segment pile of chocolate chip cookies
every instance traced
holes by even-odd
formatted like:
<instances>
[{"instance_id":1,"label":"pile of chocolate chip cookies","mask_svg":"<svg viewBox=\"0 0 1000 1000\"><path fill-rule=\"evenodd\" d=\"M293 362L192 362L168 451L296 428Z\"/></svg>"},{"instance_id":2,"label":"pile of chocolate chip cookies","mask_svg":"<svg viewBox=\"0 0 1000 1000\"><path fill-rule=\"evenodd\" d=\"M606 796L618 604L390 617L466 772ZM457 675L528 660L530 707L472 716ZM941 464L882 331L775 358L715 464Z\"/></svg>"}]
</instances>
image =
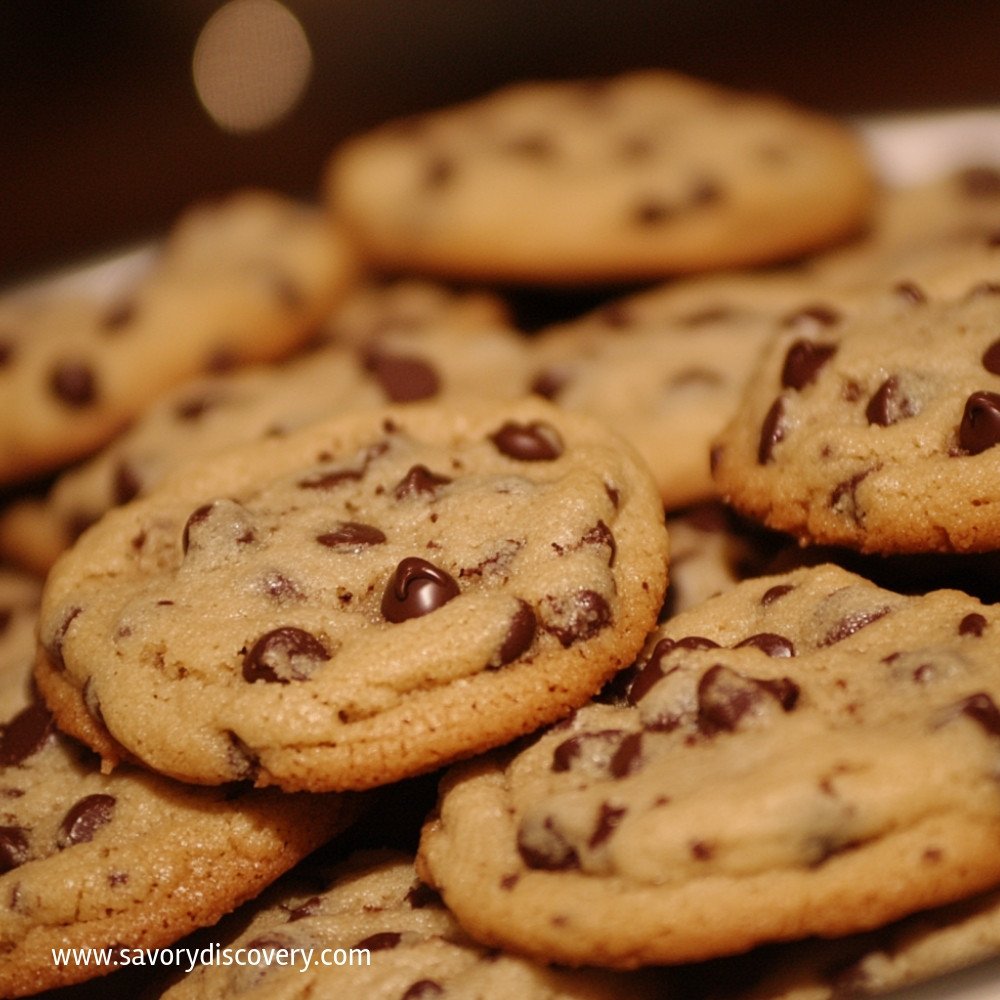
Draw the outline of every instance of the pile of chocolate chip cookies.
<instances>
[{"instance_id":1,"label":"pile of chocolate chip cookies","mask_svg":"<svg viewBox=\"0 0 1000 1000\"><path fill-rule=\"evenodd\" d=\"M467 104L384 125L333 150L318 206L255 190L189 209L166 239L130 266L15 291L0 299L0 710L0 996L23 996L105 975L135 996L293 996L811 1000L876 995L1000 954L1000 561L1000 170L974 164L911 190L888 187L850 126L770 96L740 93L664 71L608 79L515 85ZM248 950L287 958L240 964ZM323 958L366 953L367 965Z\"/></svg>"}]
</instances>

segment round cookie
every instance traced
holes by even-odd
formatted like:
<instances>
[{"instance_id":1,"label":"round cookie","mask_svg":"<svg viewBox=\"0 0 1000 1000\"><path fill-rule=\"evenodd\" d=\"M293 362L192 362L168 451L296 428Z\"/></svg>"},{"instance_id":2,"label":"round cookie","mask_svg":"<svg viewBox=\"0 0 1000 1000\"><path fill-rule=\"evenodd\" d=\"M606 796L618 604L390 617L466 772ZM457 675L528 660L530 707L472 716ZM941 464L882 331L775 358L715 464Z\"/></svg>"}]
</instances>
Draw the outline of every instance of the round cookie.
<instances>
[{"instance_id":1,"label":"round cookie","mask_svg":"<svg viewBox=\"0 0 1000 1000\"><path fill-rule=\"evenodd\" d=\"M1000 547L1000 523L996 516L1000 429L1000 285L977 285L960 300L949 302L914 301L890 314L859 315L805 336L791 329L777 331L750 380L745 396L711 451L713 474L722 496L739 510L804 541L842 545L870 552L985 552Z\"/></svg>"},{"instance_id":2,"label":"round cookie","mask_svg":"<svg viewBox=\"0 0 1000 1000\"><path fill-rule=\"evenodd\" d=\"M933 905L941 905L1000 884L1000 791L994 778L1000 757L1000 681L996 669L1000 611L953 590L912 597L894 594L831 565L751 580L665 623L651 638L620 704L592 703L518 752L497 753L454 769L443 780L438 815L425 826L419 853L421 876L438 888L463 927L476 939L551 961L620 967L699 960L742 951L763 942L851 934Z\"/></svg>"},{"instance_id":3,"label":"round cookie","mask_svg":"<svg viewBox=\"0 0 1000 1000\"><path fill-rule=\"evenodd\" d=\"M467 1000L489 997L493 1000L612 1000L626 996L635 1000L669 1000L682 994L663 990L662 977L644 973L612 973L602 970L576 971L550 968L479 947L463 933L435 893L416 879L412 858L397 852L360 852L334 868L318 872L306 869L297 880L284 880L259 903L244 930L221 946L231 949L288 948L290 964L248 968L202 964L162 996L166 1000L215 1000L230 996L292 999L313 996L362 996L371 1000L414 1000L445 996ZM301 949L291 961L291 948Z\"/></svg>"},{"instance_id":4,"label":"round cookie","mask_svg":"<svg viewBox=\"0 0 1000 1000\"><path fill-rule=\"evenodd\" d=\"M870 167L858 136L841 123L772 97L735 91L668 72L646 70L607 79L517 84L464 104L385 125L345 143L333 154L326 178L327 202L334 217L345 225L372 266L466 279L545 284L628 281L788 259L845 238L862 224L871 205L873 185Z\"/></svg>"},{"instance_id":5,"label":"round cookie","mask_svg":"<svg viewBox=\"0 0 1000 1000\"><path fill-rule=\"evenodd\" d=\"M148 496L107 514L56 564L46 583L37 677L61 724L113 761L123 747L150 767L186 780L214 783L244 778L293 790L360 788L384 784L502 743L559 717L583 702L638 651L659 610L665 588L666 537L661 506L645 467L620 438L593 422L531 399L505 404L396 406L315 424L280 439L260 441L188 466Z\"/></svg>"},{"instance_id":6,"label":"round cookie","mask_svg":"<svg viewBox=\"0 0 1000 1000\"><path fill-rule=\"evenodd\" d=\"M246 190L218 203L196 206L183 215L150 265L121 288L90 296L43 285L0 302L0 483L14 482L88 455L106 442L164 390L200 372L278 358L304 343L354 277L353 251L318 210L267 192Z\"/></svg>"},{"instance_id":7,"label":"round cookie","mask_svg":"<svg viewBox=\"0 0 1000 1000\"><path fill-rule=\"evenodd\" d=\"M484 328L471 337L463 328L435 327L424 330L386 330L355 350L333 344L281 366L260 366L185 382L153 403L139 419L94 457L60 475L44 498L18 499L0 513L0 553L17 564L43 575L81 532L111 508L148 493L160 480L183 464L222 452L235 445L285 433L318 419L395 402L486 395L497 398L523 396L529 383L528 350L512 330ZM493 376L484 388L483 371Z\"/></svg>"},{"instance_id":8,"label":"round cookie","mask_svg":"<svg viewBox=\"0 0 1000 1000\"><path fill-rule=\"evenodd\" d=\"M56 731L48 711L31 695L30 680L40 585L5 571L0 576L0 799L0 994L17 997L108 973L112 967L53 962L52 948L155 947L173 942L197 927L208 925L259 891L346 824L356 805L344 796L290 796L242 788L194 789L125 765L111 775L102 774L96 756Z\"/></svg>"}]
</instances>

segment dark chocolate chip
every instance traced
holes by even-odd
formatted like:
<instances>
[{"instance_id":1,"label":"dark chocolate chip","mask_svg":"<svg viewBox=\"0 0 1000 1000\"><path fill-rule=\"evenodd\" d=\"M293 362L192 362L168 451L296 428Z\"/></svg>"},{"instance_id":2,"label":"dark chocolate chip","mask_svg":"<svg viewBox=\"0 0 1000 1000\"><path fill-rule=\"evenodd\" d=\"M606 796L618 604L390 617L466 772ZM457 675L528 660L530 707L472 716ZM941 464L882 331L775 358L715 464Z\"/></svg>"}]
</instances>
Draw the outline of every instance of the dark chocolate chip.
<instances>
[{"instance_id":1,"label":"dark chocolate chip","mask_svg":"<svg viewBox=\"0 0 1000 1000\"><path fill-rule=\"evenodd\" d=\"M398 623L423 616L437 610L459 595L460 589L456 581L445 571L420 557L407 557L400 562L385 589L381 604L382 617L391 622Z\"/></svg>"},{"instance_id":2,"label":"dark chocolate chip","mask_svg":"<svg viewBox=\"0 0 1000 1000\"><path fill-rule=\"evenodd\" d=\"M526 424L508 421L500 429L490 436L490 439L501 453L511 458L522 461L547 461L557 459L563 452L563 443L556 429L547 423L536 421Z\"/></svg>"},{"instance_id":3,"label":"dark chocolate chip","mask_svg":"<svg viewBox=\"0 0 1000 1000\"><path fill-rule=\"evenodd\" d=\"M137 497L142 489L142 481L132 466L127 461L121 460L114 471L112 488L114 503L118 505L126 504Z\"/></svg>"},{"instance_id":4,"label":"dark chocolate chip","mask_svg":"<svg viewBox=\"0 0 1000 1000\"><path fill-rule=\"evenodd\" d=\"M421 909L429 907L442 907L443 903L440 894L425 882L418 882L408 890L405 899L412 909Z\"/></svg>"},{"instance_id":5,"label":"dark chocolate chip","mask_svg":"<svg viewBox=\"0 0 1000 1000\"><path fill-rule=\"evenodd\" d=\"M889 426L900 420L914 416L917 412L915 404L901 390L897 376L893 375L886 379L879 387L868 402L865 412L869 425Z\"/></svg>"},{"instance_id":6,"label":"dark chocolate chip","mask_svg":"<svg viewBox=\"0 0 1000 1000\"><path fill-rule=\"evenodd\" d=\"M10 871L28 861L29 852L28 829L18 826L0 826L0 875Z\"/></svg>"},{"instance_id":7,"label":"dark chocolate chip","mask_svg":"<svg viewBox=\"0 0 1000 1000\"><path fill-rule=\"evenodd\" d=\"M381 530L374 526L357 522L341 522L333 529L316 536L316 541L324 546L338 549L356 551L386 542L386 536Z\"/></svg>"},{"instance_id":8,"label":"dark chocolate chip","mask_svg":"<svg viewBox=\"0 0 1000 1000\"><path fill-rule=\"evenodd\" d=\"M816 381L820 371L834 355L837 349L836 345L819 343L807 340L797 340L791 345L786 354L781 376L782 387L800 390Z\"/></svg>"},{"instance_id":9,"label":"dark chocolate chip","mask_svg":"<svg viewBox=\"0 0 1000 1000\"><path fill-rule=\"evenodd\" d=\"M613 618L611 609L604 597L596 592L589 590L581 590L566 598L545 598L546 604L556 610L558 617L557 621L549 621L542 624L545 630L556 637L564 648L568 648L577 642L589 639L611 624Z\"/></svg>"},{"instance_id":10,"label":"dark chocolate chip","mask_svg":"<svg viewBox=\"0 0 1000 1000\"><path fill-rule=\"evenodd\" d=\"M846 616L830 629L821 642L820 646L828 646L844 640L857 632L880 619L889 613L890 607L884 606L883 607L857 611Z\"/></svg>"},{"instance_id":11,"label":"dark chocolate chip","mask_svg":"<svg viewBox=\"0 0 1000 1000\"><path fill-rule=\"evenodd\" d=\"M278 601L291 600L301 600L305 595L296 583L283 574L277 571L267 571L262 578L262 590L268 596Z\"/></svg>"},{"instance_id":12,"label":"dark chocolate chip","mask_svg":"<svg viewBox=\"0 0 1000 1000\"><path fill-rule=\"evenodd\" d=\"M961 620L958 630L960 635L969 635L978 637L982 635L987 625L987 621L985 617L978 613L970 613Z\"/></svg>"},{"instance_id":13,"label":"dark chocolate chip","mask_svg":"<svg viewBox=\"0 0 1000 1000\"><path fill-rule=\"evenodd\" d=\"M784 397L779 396L770 407L762 424L757 457L758 464L763 465L769 463L772 459L775 446L783 440L786 434Z\"/></svg>"},{"instance_id":14,"label":"dark chocolate chip","mask_svg":"<svg viewBox=\"0 0 1000 1000\"><path fill-rule=\"evenodd\" d=\"M589 848L596 848L606 841L611 835L627 813L627 807L616 807L602 801L598 814L594 829L588 842Z\"/></svg>"},{"instance_id":15,"label":"dark chocolate chip","mask_svg":"<svg viewBox=\"0 0 1000 1000\"><path fill-rule=\"evenodd\" d=\"M46 647L46 651L54 667L60 671L65 670L65 664L63 656L63 647L65 638L72 623L83 611L79 606L73 606L66 610L60 623Z\"/></svg>"},{"instance_id":16,"label":"dark chocolate chip","mask_svg":"<svg viewBox=\"0 0 1000 1000\"><path fill-rule=\"evenodd\" d=\"M990 695L984 692L979 692L968 697L959 702L956 706L957 711L967 716L979 724L989 735L1000 736L1000 711Z\"/></svg>"},{"instance_id":17,"label":"dark chocolate chip","mask_svg":"<svg viewBox=\"0 0 1000 1000\"><path fill-rule=\"evenodd\" d=\"M608 564L610 568L614 565L617 549L616 542L612 532L603 520L598 520L595 526L588 530L581 538L581 545L606 546L609 551Z\"/></svg>"},{"instance_id":18,"label":"dark chocolate chip","mask_svg":"<svg viewBox=\"0 0 1000 1000\"><path fill-rule=\"evenodd\" d=\"M1000 375L1000 339L996 339L984 352L982 356L982 363L984 368L991 373Z\"/></svg>"},{"instance_id":19,"label":"dark chocolate chip","mask_svg":"<svg viewBox=\"0 0 1000 1000\"><path fill-rule=\"evenodd\" d=\"M608 769L611 776L617 779L623 778L639 770L644 762L642 751L643 734L639 732L633 732L624 737L609 762Z\"/></svg>"},{"instance_id":20,"label":"dark chocolate chip","mask_svg":"<svg viewBox=\"0 0 1000 1000\"><path fill-rule=\"evenodd\" d=\"M318 896L314 896L288 911L288 922L290 923L311 916L320 909L322 902L322 898Z\"/></svg>"},{"instance_id":21,"label":"dark chocolate chip","mask_svg":"<svg viewBox=\"0 0 1000 1000\"><path fill-rule=\"evenodd\" d=\"M781 635L766 632L752 635L739 642L734 648L754 647L760 650L770 657L794 657L796 653L794 645L792 641Z\"/></svg>"},{"instance_id":22,"label":"dark chocolate chip","mask_svg":"<svg viewBox=\"0 0 1000 1000\"><path fill-rule=\"evenodd\" d=\"M553 751L551 770L558 773L570 770L574 763L578 759L585 753L588 746L592 744L606 745L620 739L623 734L621 729L608 729L589 732L579 733L557 744Z\"/></svg>"},{"instance_id":23,"label":"dark chocolate chip","mask_svg":"<svg viewBox=\"0 0 1000 1000\"><path fill-rule=\"evenodd\" d=\"M760 602L762 606L766 606L783 597L795 589L793 584L779 584L768 589L761 597Z\"/></svg>"},{"instance_id":24,"label":"dark chocolate chip","mask_svg":"<svg viewBox=\"0 0 1000 1000\"><path fill-rule=\"evenodd\" d=\"M311 489L333 489L347 482L360 481L364 474L364 470L348 469L339 469L316 474L316 475L299 480L297 484L300 488Z\"/></svg>"},{"instance_id":25,"label":"dark chocolate chip","mask_svg":"<svg viewBox=\"0 0 1000 1000\"><path fill-rule=\"evenodd\" d=\"M527 843L522 829L518 831L517 845L520 856L526 865L531 869L555 871L579 868L579 859L575 851L555 829L550 816L543 823L548 835L544 848Z\"/></svg>"},{"instance_id":26,"label":"dark chocolate chip","mask_svg":"<svg viewBox=\"0 0 1000 1000\"><path fill-rule=\"evenodd\" d=\"M107 794L92 794L81 799L73 805L64 818L60 826L57 841L59 847L64 848L77 844L90 842L96 833L111 820L116 801L115 797Z\"/></svg>"},{"instance_id":27,"label":"dark chocolate chip","mask_svg":"<svg viewBox=\"0 0 1000 1000\"><path fill-rule=\"evenodd\" d=\"M510 620L506 635L497 655L497 665L501 666L506 665L516 660L526 652L533 644L537 629L537 619L533 609L526 601L519 599L517 609Z\"/></svg>"},{"instance_id":28,"label":"dark chocolate chip","mask_svg":"<svg viewBox=\"0 0 1000 1000\"><path fill-rule=\"evenodd\" d=\"M49 379L49 386L54 396L71 407L80 408L93 404L97 397L97 380L93 369L85 362L59 362L51 371Z\"/></svg>"},{"instance_id":29,"label":"dark chocolate chip","mask_svg":"<svg viewBox=\"0 0 1000 1000\"><path fill-rule=\"evenodd\" d=\"M314 672L318 664L330 660L330 654L321 641L310 632L293 626L285 626L270 631L261 636L243 657L242 675L245 680L252 683L258 681L286 684L294 680L304 680Z\"/></svg>"},{"instance_id":30,"label":"dark chocolate chip","mask_svg":"<svg viewBox=\"0 0 1000 1000\"><path fill-rule=\"evenodd\" d=\"M566 373L553 368L548 368L538 372L531 382L530 391L535 394L553 401L569 382Z\"/></svg>"},{"instance_id":31,"label":"dark chocolate chip","mask_svg":"<svg viewBox=\"0 0 1000 1000\"><path fill-rule=\"evenodd\" d=\"M799 687L787 677L777 680L746 677L720 664L715 664L700 678L697 690L698 698L698 727L701 732L708 735L735 730L743 717L761 703L764 698L770 698L777 702L784 711L790 711L797 703Z\"/></svg>"},{"instance_id":32,"label":"dark chocolate chip","mask_svg":"<svg viewBox=\"0 0 1000 1000\"><path fill-rule=\"evenodd\" d=\"M373 934L357 942L354 947L360 949L365 949L369 951L376 951L389 950L398 946L402 938L401 932L385 931Z\"/></svg>"},{"instance_id":33,"label":"dark chocolate chip","mask_svg":"<svg viewBox=\"0 0 1000 1000\"><path fill-rule=\"evenodd\" d=\"M966 402L958 433L960 447L966 454L977 455L1000 442L1000 393L985 391L978 391L971 394Z\"/></svg>"},{"instance_id":34,"label":"dark chocolate chip","mask_svg":"<svg viewBox=\"0 0 1000 1000\"><path fill-rule=\"evenodd\" d=\"M427 362L419 357L393 354L382 351L374 351L366 358L365 367L372 373L388 399L393 402L404 403L430 398L438 394L441 387L440 377L434 368Z\"/></svg>"},{"instance_id":35,"label":"dark chocolate chip","mask_svg":"<svg viewBox=\"0 0 1000 1000\"><path fill-rule=\"evenodd\" d=\"M401 996L400 1000L429 1000L429 998L444 995L444 988L437 981L430 979L423 979L415 982L408 987Z\"/></svg>"},{"instance_id":36,"label":"dark chocolate chip","mask_svg":"<svg viewBox=\"0 0 1000 1000\"><path fill-rule=\"evenodd\" d=\"M43 747L55 731L52 715L44 705L36 700L22 710L0 729L0 767L9 767L18 766Z\"/></svg>"},{"instance_id":37,"label":"dark chocolate chip","mask_svg":"<svg viewBox=\"0 0 1000 1000\"><path fill-rule=\"evenodd\" d=\"M440 487L448 484L453 481L448 477L431 472L427 467L421 464L417 464L410 468L404 477L394 488L394 496L398 499L413 496L434 496Z\"/></svg>"},{"instance_id":38,"label":"dark chocolate chip","mask_svg":"<svg viewBox=\"0 0 1000 1000\"><path fill-rule=\"evenodd\" d=\"M198 507L189 516L183 528L181 540L183 554L188 553L201 527L216 514L228 514L230 523L226 526L230 540L238 544L248 544L254 541L256 536L252 527L248 526L245 519L246 510L236 502L227 500L216 500Z\"/></svg>"}]
</instances>

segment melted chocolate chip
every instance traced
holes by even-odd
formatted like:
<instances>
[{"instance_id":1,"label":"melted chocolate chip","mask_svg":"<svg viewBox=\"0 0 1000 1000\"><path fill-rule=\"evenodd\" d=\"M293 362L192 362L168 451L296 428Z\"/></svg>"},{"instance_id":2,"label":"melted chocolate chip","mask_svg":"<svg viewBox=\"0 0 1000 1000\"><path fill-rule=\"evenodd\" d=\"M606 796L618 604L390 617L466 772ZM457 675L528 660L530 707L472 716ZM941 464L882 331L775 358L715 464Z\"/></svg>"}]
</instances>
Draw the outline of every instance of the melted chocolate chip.
<instances>
[{"instance_id":1,"label":"melted chocolate chip","mask_svg":"<svg viewBox=\"0 0 1000 1000\"><path fill-rule=\"evenodd\" d=\"M373 934L357 942L353 947L373 951L377 951L388 950L397 947L402 939L401 932L385 931Z\"/></svg>"},{"instance_id":2,"label":"melted chocolate chip","mask_svg":"<svg viewBox=\"0 0 1000 1000\"><path fill-rule=\"evenodd\" d=\"M582 732L568 738L560 743L554 748L551 765L551 771L558 773L570 770L576 760L580 758L586 751L589 744L608 744L621 738L623 734L620 729L608 729L589 732Z\"/></svg>"},{"instance_id":3,"label":"melted chocolate chip","mask_svg":"<svg viewBox=\"0 0 1000 1000\"><path fill-rule=\"evenodd\" d=\"M996 339L984 352L982 356L982 365L989 373L1000 375L1000 339Z\"/></svg>"},{"instance_id":4,"label":"melted chocolate chip","mask_svg":"<svg viewBox=\"0 0 1000 1000\"><path fill-rule=\"evenodd\" d=\"M97 380L93 369L84 362L67 362L60 362L50 371L49 386L54 396L71 407L80 408L93 404L97 397Z\"/></svg>"},{"instance_id":5,"label":"melted chocolate chip","mask_svg":"<svg viewBox=\"0 0 1000 1000\"><path fill-rule=\"evenodd\" d=\"M785 438L786 428L784 423L785 413L784 398L779 396L770 407L762 424L758 448L757 460L759 465L768 464L772 459L775 446Z\"/></svg>"},{"instance_id":6,"label":"melted chocolate chip","mask_svg":"<svg viewBox=\"0 0 1000 1000\"><path fill-rule=\"evenodd\" d=\"M13 767L21 764L44 746L55 731L52 715L44 705L36 701L22 710L0 729L0 767Z\"/></svg>"},{"instance_id":7,"label":"melted chocolate chip","mask_svg":"<svg viewBox=\"0 0 1000 1000\"><path fill-rule=\"evenodd\" d=\"M639 732L633 732L624 737L611 759L608 766L609 773L616 779L621 779L639 770L644 762L642 752L643 733Z\"/></svg>"},{"instance_id":8,"label":"melted chocolate chip","mask_svg":"<svg viewBox=\"0 0 1000 1000\"><path fill-rule=\"evenodd\" d=\"M700 679L697 690L698 700L698 727L701 732L708 735L735 730L742 719L766 698L772 698L786 712L791 710L798 700L799 687L787 677L777 680L747 677L718 664L709 669Z\"/></svg>"},{"instance_id":9,"label":"melted chocolate chip","mask_svg":"<svg viewBox=\"0 0 1000 1000\"><path fill-rule=\"evenodd\" d=\"M0 826L0 875L10 871L28 861L29 852L28 830L19 826Z\"/></svg>"},{"instance_id":10,"label":"melted chocolate chip","mask_svg":"<svg viewBox=\"0 0 1000 1000\"><path fill-rule=\"evenodd\" d=\"M363 470L347 469L339 469L316 474L298 481L297 485L301 488L310 489L332 489L346 482L360 481L364 474Z\"/></svg>"},{"instance_id":11,"label":"melted chocolate chip","mask_svg":"<svg viewBox=\"0 0 1000 1000\"><path fill-rule=\"evenodd\" d=\"M548 834L544 848L527 843L523 830L519 830L517 840L518 851L525 864L531 869L555 871L579 868L579 860L575 851L554 828L551 818L547 818L543 825Z\"/></svg>"},{"instance_id":12,"label":"melted chocolate chip","mask_svg":"<svg viewBox=\"0 0 1000 1000\"><path fill-rule=\"evenodd\" d=\"M814 382L821 370L837 351L836 345L817 343L807 340L797 340L790 347L786 355L781 376L782 387L800 390Z\"/></svg>"},{"instance_id":13,"label":"melted chocolate chip","mask_svg":"<svg viewBox=\"0 0 1000 1000\"><path fill-rule=\"evenodd\" d=\"M443 905L440 894L425 882L419 882L408 890L405 900L413 909L421 909L429 907L439 907Z\"/></svg>"},{"instance_id":14,"label":"melted chocolate chip","mask_svg":"<svg viewBox=\"0 0 1000 1000\"><path fill-rule=\"evenodd\" d=\"M794 645L792 641L781 635L766 632L752 635L739 642L734 648L754 647L760 650L770 657L794 657L796 653Z\"/></svg>"},{"instance_id":15,"label":"melted chocolate chip","mask_svg":"<svg viewBox=\"0 0 1000 1000\"><path fill-rule=\"evenodd\" d=\"M979 724L989 735L1000 736L1000 711L990 695L983 692L979 692L964 699L957 704L957 710Z\"/></svg>"},{"instance_id":16,"label":"melted chocolate chip","mask_svg":"<svg viewBox=\"0 0 1000 1000\"><path fill-rule=\"evenodd\" d=\"M985 617L978 613L971 613L963 617L959 625L958 631L960 635L969 635L978 637L982 635L987 625L987 621Z\"/></svg>"},{"instance_id":17,"label":"melted chocolate chip","mask_svg":"<svg viewBox=\"0 0 1000 1000\"><path fill-rule=\"evenodd\" d=\"M830 629L821 642L820 646L829 646L845 639L885 616L891 611L888 606L855 612L846 616Z\"/></svg>"},{"instance_id":18,"label":"melted chocolate chip","mask_svg":"<svg viewBox=\"0 0 1000 1000\"><path fill-rule=\"evenodd\" d=\"M439 488L452 482L451 478L431 472L425 465L420 464L412 466L403 478L394 488L394 496L398 499L419 496L434 496Z\"/></svg>"},{"instance_id":19,"label":"melted chocolate chip","mask_svg":"<svg viewBox=\"0 0 1000 1000\"><path fill-rule=\"evenodd\" d=\"M384 618L388 621L398 623L423 616L437 610L459 595L460 589L457 583L446 571L419 557L407 557L399 563L383 594L381 609Z\"/></svg>"},{"instance_id":20,"label":"melted chocolate chip","mask_svg":"<svg viewBox=\"0 0 1000 1000\"><path fill-rule=\"evenodd\" d=\"M244 656L242 668L242 677L249 683L260 681L283 684L308 678L319 664L330 660L330 654L321 641L308 631L292 626L284 626L268 632L261 636Z\"/></svg>"},{"instance_id":21,"label":"melted chocolate chip","mask_svg":"<svg viewBox=\"0 0 1000 1000\"><path fill-rule=\"evenodd\" d=\"M760 602L762 606L766 606L783 597L795 589L793 584L779 584L768 589L761 597Z\"/></svg>"},{"instance_id":22,"label":"melted chocolate chip","mask_svg":"<svg viewBox=\"0 0 1000 1000\"><path fill-rule=\"evenodd\" d=\"M401 996L400 1000L429 1000L429 998L440 996L444 994L444 989L437 981L430 979L423 979L415 982L408 987Z\"/></svg>"},{"instance_id":23,"label":"melted chocolate chip","mask_svg":"<svg viewBox=\"0 0 1000 1000\"><path fill-rule=\"evenodd\" d=\"M65 638L72 623L82 612L82 608L75 606L66 610L60 623L46 647L47 652L53 666L60 671L65 670L65 663L63 655L63 647Z\"/></svg>"},{"instance_id":24,"label":"melted chocolate chip","mask_svg":"<svg viewBox=\"0 0 1000 1000\"><path fill-rule=\"evenodd\" d=\"M894 375L884 381L869 400L865 412L869 425L889 426L900 420L914 416L917 412L915 404L901 391L898 378Z\"/></svg>"},{"instance_id":25,"label":"melted chocolate chip","mask_svg":"<svg viewBox=\"0 0 1000 1000\"><path fill-rule=\"evenodd\" d=\"M568 598L545 598L547 606L555 608L558 616L556 621L547 621L543 626L545 630L556 637L564 648L568 648L577 642L589 639L611 624L612 620L612 611L605 598L596 592L589 590L580 590Z\"/></svg>"},{"instance_id":26,"label":"melted chocolate chip","mask_svg":"<svg viewBox=\"0 0 1000 1000\"><path fill-rule=\"evenodd\" d=\"M77 844L89 842L99 830L111 820L116 801L115 797L107 794L92 794L81 799L73 805L64 818L60 826L57 841L59 847L64 848Z\"/></svg>"},{"instance_id":27,"label":"melted chocolate chip","mask_svg":"<svg viewBox=\"0 0 1000 1000\"><path fill-rule=\"evenodd\" d=\"M958 433L959 445L964 452L971 455L979 454L1000 442L1000 393L985 391L978 391L971 394L966 402Z\"/></svg>"},{"instance_id":28,"label":"melted chocolate chip","mask_svg":"<svg viewBox=\"0 0 1000 1000\"><path fill-rule=\"evenodd\" d=\"M537 630L537 619L533 609L526 601L519 599L517 609L510 620L506 635L496 657L497 665L504 666L516 660L526 652L533 644Z\"/></svg>"},{"instance_id":29,"label":"melted chocolate chip","mask_svg":"<svg viewBox=\"0 0 1000 1000\"><path fill-rule=\"evenodd\" d=\"M490 439L501 453L511 458L522 461L547 461L557 459L563 452L563 443L559 434L551 425L537 421L526 424L508 421L500 429L490 436Z\"/></svg>"},{"instance_id":30,"label":"melted chocolate chip","mask_svg":"<svg viewBox=\"0 0 1000 1000\"><path fill-rule=\"evenodd\" d=\"M366 358L365 367L373 374L389 401L404 403L430 398L438 394L441 386L439 375L429 363L415 356L397 355L381 351L374 351Z\"/></svg>"},{"instance_id":31,"label":"melted chocolate chip","mask_svg":"<svg viewBox=\"0 0 1000 1000\"><path fill-rule=\"evenodd\" d=\"M612 532L603 520L598 520L597 524L586 532L581 538L581 545L606 546L609 551L608 564L610 568L614 565L617 549L616 542Z\"/></svg>"},{"instance_id":32,"label":"melted chocolate chip","mask_svg":"<svg viewBox=\"0 0 1000 1000\"><path fill-rule=\"evenodd\" d=\"M588 842L589 848L596 848L609 839L611 835L627 813L627 807L615 807L606 802L602 802L600 806L593 832Z\"/></svg>"},{"instance_id":33,"label":"melted chocolate chip","mask_svg":"<svg viewBox=\"0 0 1000 1000\"><path fill-rule=\"evenodd\" d=\"M381 530L374 526L357 522L341 522L334 529L316 536L316 541L324 546L338 549L356 551L386 542L386 536Z\"/></svg>"}]
</instances>

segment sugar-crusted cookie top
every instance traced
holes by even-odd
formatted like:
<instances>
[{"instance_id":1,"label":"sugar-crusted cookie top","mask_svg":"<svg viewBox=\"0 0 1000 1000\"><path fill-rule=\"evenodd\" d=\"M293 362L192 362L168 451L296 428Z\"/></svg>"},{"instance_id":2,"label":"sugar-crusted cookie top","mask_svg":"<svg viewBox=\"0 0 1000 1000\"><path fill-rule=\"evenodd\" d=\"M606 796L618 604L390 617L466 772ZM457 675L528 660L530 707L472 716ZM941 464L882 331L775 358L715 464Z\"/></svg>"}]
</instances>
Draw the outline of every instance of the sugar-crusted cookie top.
<instances>
[{"instance_id":1,"label":"sugar-crusted cookie top","mask_svg":"<svg viewBox=\"0 0 1000 1000\"><path fill-rule=\"evenodd\" d=\"M862 222L871 202L871 173L857 138L841 124L774 98L736 92L671 73L649 71L602 80L517 84L463 105L388 124L345 144L332 158L326 189L333 213L349 227L366 255L378 265L466 277L538 282L636 279L779 259L822 246L850 233Z\"/></svg>"},{"instance_id":2,"label":"sugar-crusted cookie top","mask_svg":"<svg viewBox=\"0 0 1000 1000\"><path fill-rule=\"evenodd\" d=\"M456 409L417 404L343 418L237 450L183 470L148 497L112 513L82 537L48 577L41 630L47 655L39 677L58 714L60 701L45 680L85 703L116 739L149 765L192 780L218 782L241 776L294 788L360 787L382 783L511 738L578 705L638 650L662 600L667 556L662 511L647 472L620 439L588 420L569 417L540 400Z\"/></svg>"},{"instance_id":3,"label":"sugar-crusted cookie top","mask_svg":"<svg viewBox=\"0 0 1000 1000\"><path fill-rule=\"evenodd\" d=\"M995 285L978 283L956 302L915 300L893 313L841 320L836 315L821 329L803 335L792 329L777 331L727 429L720 435L713 453L714 475L722 493L742 510L808 540L883 552L986 551L999 546L997 519L1000 428L1000 296Z\"/></svg>"},{"instance_id":4,"label":"sugar-crusted cookie top","mask_svg":"<svg viewBox=\"0 0 1000 1000\"><path fill-rule=\"evenodd\" d=\"M995 667L998 613L954 590L904 598L831 565L743 582L728 593L667 621L652 637L625 686L624 702L590 705L515 756L467 765L445 780L439 818L428 823L420 849L426 872L472 935L557 960L619 965L705 958L775 939L848 933L997 883L1000 867L987 845L1000 829L1000 796L994 778L1000 753L1000 684Z\"/></svg>"}]
</instances>

